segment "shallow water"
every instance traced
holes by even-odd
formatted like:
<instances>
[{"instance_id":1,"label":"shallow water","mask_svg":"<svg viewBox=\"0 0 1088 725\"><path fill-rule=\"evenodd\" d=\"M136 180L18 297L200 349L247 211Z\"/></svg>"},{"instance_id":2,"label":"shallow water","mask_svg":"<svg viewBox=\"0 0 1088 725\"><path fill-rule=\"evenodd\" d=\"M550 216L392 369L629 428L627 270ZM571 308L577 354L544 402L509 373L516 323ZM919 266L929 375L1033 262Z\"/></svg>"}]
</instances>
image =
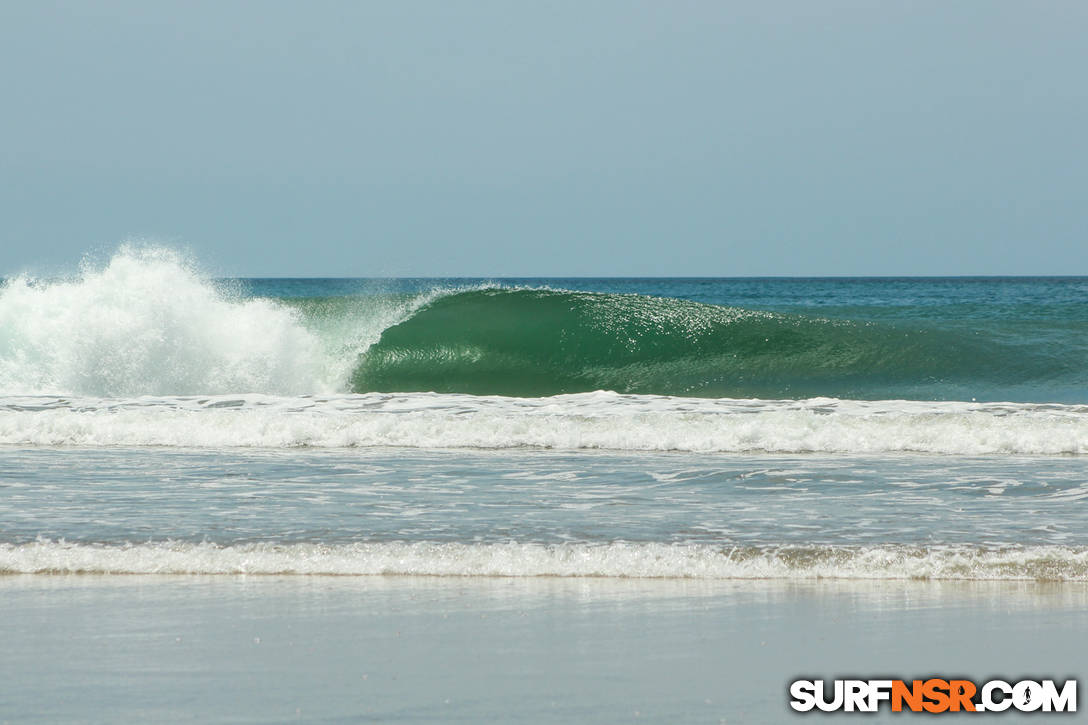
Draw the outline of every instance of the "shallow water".
<instances>
[{"instance_id":1,"label":"shallow water","mask_svg":"<svg viewBox=\"0 0 1088 725\"><path fill-rule=\"evenodd\" d=\"M700 577L1027 578L1080 580L1088 578L1088 532L1081 503L1088 491L1080 457L806 456L588 452L431 450L372 448L356 450L209 450L107 447L5 449L0 474L0 520L5 521L0 571L339 573Z\"/></svg>"}]
</instances>

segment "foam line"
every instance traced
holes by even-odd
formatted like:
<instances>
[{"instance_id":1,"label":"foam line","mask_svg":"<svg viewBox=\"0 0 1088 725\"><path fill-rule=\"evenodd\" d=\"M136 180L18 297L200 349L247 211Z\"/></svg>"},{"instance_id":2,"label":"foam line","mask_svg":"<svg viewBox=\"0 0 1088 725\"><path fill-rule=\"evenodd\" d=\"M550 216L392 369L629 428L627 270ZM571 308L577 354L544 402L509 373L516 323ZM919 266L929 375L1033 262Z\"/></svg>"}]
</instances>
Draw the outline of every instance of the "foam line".
<instances>
[{"instance_id":1,"label":"foam line","mask_svg":"<svg viewBox=\"0 0 1088 725\"><path fill-rule=\"evenodd\" d=\"M1051 546L996 550L965 546L929 547L884 546L868 547L718 547L703 545L616 542L600 544L575 543L552 545L529 543L481 544L413 542L356 543L339 545L305 544L252 544L223 546L210 543L160 542L118 545L81 544L44 540L20 545L0 544L0 574L66 574L373 575L519 577L692 578L697 579L895 579L1088 581L1088 550Z\"/></svg>"}]
</instances>

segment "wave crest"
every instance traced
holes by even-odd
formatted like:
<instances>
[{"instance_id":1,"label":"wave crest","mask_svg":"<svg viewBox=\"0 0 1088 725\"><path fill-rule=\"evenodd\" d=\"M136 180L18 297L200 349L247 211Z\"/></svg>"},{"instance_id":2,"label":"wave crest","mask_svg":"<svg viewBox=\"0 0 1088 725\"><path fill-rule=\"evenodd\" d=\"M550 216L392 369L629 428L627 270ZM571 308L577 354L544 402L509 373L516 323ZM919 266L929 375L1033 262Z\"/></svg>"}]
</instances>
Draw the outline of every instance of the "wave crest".
<instances>
[{"instance_id":1,"label":"wave crest","mask_svg":"<svg viewBox=\"0 0 1088 725\"><path fill-rule=\"evenodd\" d=\"M539 396L606 390L634 394L713 397L799 398L817 396L864 399L899 398L961 399L1037 381L1083 377L1084 372L1071 360L1045 350L1015 349L986 336L915 325L910 327L781 314L667 298L543 289L490 288L456 292L434 299L397 324L388 327L362 355L352 377L353 392L427 391L484 395Z\"/></svg>"}]
</instances>

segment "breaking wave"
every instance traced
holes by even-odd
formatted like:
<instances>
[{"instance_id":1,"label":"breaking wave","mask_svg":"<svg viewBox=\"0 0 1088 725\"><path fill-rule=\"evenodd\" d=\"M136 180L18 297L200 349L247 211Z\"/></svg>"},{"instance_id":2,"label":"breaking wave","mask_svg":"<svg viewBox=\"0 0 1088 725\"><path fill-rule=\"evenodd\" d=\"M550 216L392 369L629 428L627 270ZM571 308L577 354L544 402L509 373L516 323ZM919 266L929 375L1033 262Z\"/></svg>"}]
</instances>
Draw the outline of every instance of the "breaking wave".
<instances>
[{"instance_id":1,"label":"breaking wave","mask_svg":"<svg viewBox=\"0 0 1088 725\"><path fill-rule=\"evenodd\" d=\"M309 544L236 544L165 542L118 545L77 544L60 541L43 540L25 544L0 544L0 574L113 574L388 575L427 576L665 578L722 579L882 579L1088 581L1088 552L1082 548L1043 546L991 550L969 546L917 547L888 545L870 547L822 546L717 547L708 545L615 542L603 544L574 543L549 545L530 543L486 544L411 542L358 543L337 545Z\"/></svg>"},{"instance_id":2,"label":"breaking wave","mask_svg":"<svg viewBox=\"0 0 1088 725\"><path fill-rule=\"evenodd\" d=\"M271 299L249 297L235 285L209 280L178 254L166 249L124 247L102 268L86 265L77 277L65 280L9 279L0 286L0 396L41 394L95 396L428 392L535 397L604 390L630 394L732 398L800 398L820 396L860 399L990 399L1017 386L1054 385L1065 391L1088 386L1082 351L1010 342L1015 336L981 330L970 332L933 326L822 319L640 295L490 287L432 289L424 293Z\"/></svg>"},{"instance_id":3,"label":"breaking wave","mask_svg":"<svg viewBox=\"0 0 1088 725\"><path fill-rule=\"evenodd\" d=\"M334 374L323 357L319 340L302 325L296 313L269 300L243 298L202 278L187 262L171 250L124 248L102 270L86 266L74 280L43 281L24 276L8 279L0 289L0 392L7 394L54 393L58 394L119 395L209 393L255 391L291 394L330 390Z\"/></svg>"}]
</instances>

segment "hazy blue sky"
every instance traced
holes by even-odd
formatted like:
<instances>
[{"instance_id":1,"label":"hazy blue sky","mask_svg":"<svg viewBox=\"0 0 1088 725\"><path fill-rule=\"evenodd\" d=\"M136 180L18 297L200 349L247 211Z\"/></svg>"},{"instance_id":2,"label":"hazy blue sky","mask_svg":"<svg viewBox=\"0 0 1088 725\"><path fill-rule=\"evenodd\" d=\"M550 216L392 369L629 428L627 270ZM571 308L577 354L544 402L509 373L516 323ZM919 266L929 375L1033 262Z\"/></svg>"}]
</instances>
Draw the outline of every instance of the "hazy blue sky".
<instances>
[{"instance_id":1,"label":"hazy blue sky","mask_svg":"<svg viewBox=\"0 0 1088 725\"><path fill-rule=\"evenodd\" d=\"M215 273L251 275L736 275L1088 273L1088 2L1076 1L794 2L293 2L3 1L0 5L0 273L72 267L86 251L110 249L129 236L155 239L190 248Z\"/></svg>"}]
</instances>

